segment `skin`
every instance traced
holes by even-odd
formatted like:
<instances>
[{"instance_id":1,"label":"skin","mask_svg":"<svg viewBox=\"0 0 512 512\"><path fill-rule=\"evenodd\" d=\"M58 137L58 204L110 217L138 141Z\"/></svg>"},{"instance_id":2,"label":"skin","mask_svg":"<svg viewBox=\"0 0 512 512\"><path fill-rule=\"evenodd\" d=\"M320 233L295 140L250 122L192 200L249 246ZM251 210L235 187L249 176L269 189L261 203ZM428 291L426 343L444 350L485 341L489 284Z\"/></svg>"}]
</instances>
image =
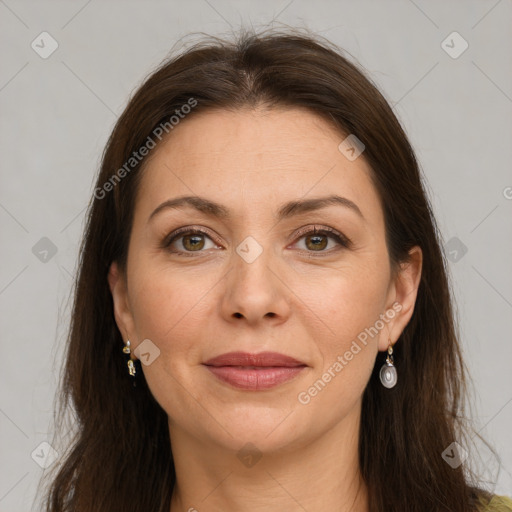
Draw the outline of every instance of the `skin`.
<instances>
[{"instance_id":1,"label":"skin","mask_svg":"<svg viewBox=\"0 0 512 512\"><path fill-rule=\"evenodd\" d=\"M419 247L412 248L409 261L392 274L386 245L383 211L363 155L351 162L337 148L345 136L317 115L304 109L259 109L231 111L209 110L184 119L150 157L138 192L125 273L113 262L109 275L117 325L134 350L146 338L161 352L150 364L142 366L149 388L169 417L169 430L177 477L170 511L297 511L368 511L367 495L358 464L358 437L362 397L378 353L396 341L411 317L420 280L422 257ZM257 391L238 390L218 379L201 363L229 351L276 351L304 362L308 366L294 379L269 390ZM397 301L402 309L365 345L307 405L298 400L351 345L357 335L374 324ZM335 193L356 203L364 218L348 207L336 205L277 221L276 212L284 202L328 196ZM224 205L233 215L220 220L190 207L163 209L149 221L150 214L164 201L184 195L200 196ZM204 228L210 235L194 238L195 246L178 237L167 249L162 242L176 229L187 226ZM324 234L312 244L312 233L297 236L298 229L331 227L352 240L349 249ZM263 252L249 264L235 250L248 235L259 243ZM262 457L249 467L236 456L250 442Z\"/></svg>"}]
</instances>

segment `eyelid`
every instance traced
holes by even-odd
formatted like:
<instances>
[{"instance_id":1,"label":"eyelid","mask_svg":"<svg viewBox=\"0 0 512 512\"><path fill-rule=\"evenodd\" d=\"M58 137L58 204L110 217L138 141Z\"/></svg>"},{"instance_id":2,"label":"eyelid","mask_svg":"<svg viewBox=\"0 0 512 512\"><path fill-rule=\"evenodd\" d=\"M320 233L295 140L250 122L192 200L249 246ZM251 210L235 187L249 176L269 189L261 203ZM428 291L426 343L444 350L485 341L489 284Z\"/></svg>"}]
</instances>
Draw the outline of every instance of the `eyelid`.
<instances>
[{"instance_id":1,"label":"eyelid","mask_svg":"<svg viewBox=\"0 0 512 512\"><path fill-rule=\"evenodd\" d=\"M177 239L178 239L180 235L192 234L198 234L205 235L212 239L217 245L221 245L221 244L217 237L211 232L206 228L201 228L193 226L185 226L177 229L164 238L161 247L166 248ZM192 253L194 251L188 251Z\"/></svg>"},{"instance_id":2,"label":"eyelid","mask_svg":"<svg viewBox=\"0 0 512 512\"><path fill-rule=\"evenodd\" d=\"M300 229L293 235L293 239L299 239L306 235L314 236L315 234L320 235L324 235L335 239L338 244L345 248L351 248L353 244L351 240L347 236L340 232L332 228L325 226L310 225ZM330 254L332 250L328 251L307 251L308 253L315 254Z\"/></svg>"}]
</instances>

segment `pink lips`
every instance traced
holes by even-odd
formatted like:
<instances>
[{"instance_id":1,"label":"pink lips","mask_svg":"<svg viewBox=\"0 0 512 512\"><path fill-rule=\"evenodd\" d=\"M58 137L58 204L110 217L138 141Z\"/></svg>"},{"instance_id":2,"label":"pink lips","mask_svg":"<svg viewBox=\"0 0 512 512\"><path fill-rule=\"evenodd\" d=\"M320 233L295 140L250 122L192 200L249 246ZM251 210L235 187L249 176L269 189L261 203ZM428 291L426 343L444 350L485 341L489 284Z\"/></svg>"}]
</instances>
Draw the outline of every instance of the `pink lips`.
<instances>
[{"instance_id":1,"label":"pink lips","mask_svg":"<svg viewBox=\"0 0 512 512\"><path fill-rule=\"evenodd\" d=\"M307 365L297 360L285 355L273 352L265 352L254 354L239 352L231 352L213 358L203 363L216 377L235 387L247 390L259 390L268 389L290 380L303 370Z\"/></svg>"}]
</instances>

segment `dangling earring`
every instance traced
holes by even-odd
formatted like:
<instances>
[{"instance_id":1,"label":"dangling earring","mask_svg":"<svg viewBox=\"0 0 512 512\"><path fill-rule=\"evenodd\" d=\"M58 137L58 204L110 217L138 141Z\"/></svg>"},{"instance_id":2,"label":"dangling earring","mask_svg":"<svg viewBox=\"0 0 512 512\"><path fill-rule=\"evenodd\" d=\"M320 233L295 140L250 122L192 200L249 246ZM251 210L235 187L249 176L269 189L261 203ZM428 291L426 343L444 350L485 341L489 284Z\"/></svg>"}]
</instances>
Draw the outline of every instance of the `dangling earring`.
<instances>
[{"instance_id":1,"label":"dangling earring","mask_svg":"<svg viewBox=\"0 0 512 512\"><path fill-rule=\"evenodd\" d=\"M129 356L131 352L130 346L130 342L131 341L127 340L124 348L123 349L123 353L127 354L128 356L127 365L129 374L130 376L135 377L136 373L136 369L133 361Z\"/></svg>"},{"instance_id":2,"label":"dangling earring","mask_svg":"<svg viewBox=\"0 0 512 512\"><path fill-rule=\"evenodd\" d=\"M391 340L389 340L388 353L386 360L386 362L382 367L380 371L380 380L383 386L387 388L391 388L395 386L397 382L397 372L393 360L393 350Z\"/></svg>"}]
</instances>

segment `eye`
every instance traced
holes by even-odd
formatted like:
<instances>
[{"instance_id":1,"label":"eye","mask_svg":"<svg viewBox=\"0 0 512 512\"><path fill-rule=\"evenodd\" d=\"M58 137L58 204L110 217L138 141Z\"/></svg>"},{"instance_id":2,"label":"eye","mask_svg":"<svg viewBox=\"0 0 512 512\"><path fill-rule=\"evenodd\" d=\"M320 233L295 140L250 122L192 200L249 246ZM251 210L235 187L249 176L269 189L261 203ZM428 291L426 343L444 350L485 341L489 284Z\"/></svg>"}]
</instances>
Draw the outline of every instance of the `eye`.
<instances>
[{"instance_id":1,"label":"eye","mask_svg":"<svg viewBox=\"0 0 512 512\"><path fill-rule=\"evenodd\" d=\"M213 241L212 237L204 230L197 228L189 228L185 227L174 232L162 242L162 247L172 253L189 256L193 253L201 253L208 249L219 248L219 244ZM309 228L302 229L294 236L299 237L299 242L304 239L304 248L300 248L302 251L310 253L330 253L334 250L336 250L336 246L348 248L351 246L351 241L346 237L337 231L331 228L323 228L317 229L315 226L313 229ZM333 242L334 247L325 250L329 245L329 241Z\"/></svg>"},{"instance_id":2,"label":"eye","mask_svg":"<svg viewBox=\"0 0 512 512\"><path fill-rule=\"evenodd\" d=\"M197 252L204 252L203 249L208 249L218 247L206 231L196 228L183 228L172 233L169 237L165 239L162 245L163 247L173 253L182 254ZM208 248L208 242L212 243Z\"/></svg>"},{"instance_id":3,"label":"eye","mask_svg":"<svg viewBox=\"0 0 512 512\"><path fill-rule=\"evenodd\" d=\"M337 231L331 228L322 228L317 230L315 226L313 229L308 228L297 233L300 237L299 242L304 239L304 248L301 249L308 252L329 253L336 249L336 246L341 246L346 248L350 247L351 243L349 239ZM329 245L329 240L335 243L327 250L325 250Z\"/></svg>"}]
</instances>

